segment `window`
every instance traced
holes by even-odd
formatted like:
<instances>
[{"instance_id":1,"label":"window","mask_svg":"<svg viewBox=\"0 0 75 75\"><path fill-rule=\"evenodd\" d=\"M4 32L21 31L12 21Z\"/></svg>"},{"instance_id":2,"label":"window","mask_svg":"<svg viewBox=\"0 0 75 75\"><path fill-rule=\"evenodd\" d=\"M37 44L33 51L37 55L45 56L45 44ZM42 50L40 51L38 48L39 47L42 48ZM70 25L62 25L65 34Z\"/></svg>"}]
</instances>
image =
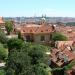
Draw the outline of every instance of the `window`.
<instances>
[{"instance_id":1,"label":"window","mask_svg":"<svg viewBox=\"0 0 75 75\"><path fill-rule=\"evenodd\" d=\"M25 32L25 30L22 31Z\"/></svg>"},{"instance_id":2,"label":"window","mask_svg":"<svg viewBox=\"0 0 75 75\"><path fill-rule=\"evenodd\" d=\"M45 41L45 37L43 36L41 36L41 41Z\"/></svg>"},{"instance_id":3,"label":"window","mask_svg":"<svg viewBox=\"0 0 75 75\"><path fill-rule=\"evenodd\" d=\"M31 38L30 39L30 35L27 35L26 37L26 41L29 42L30 42Z\"/></svg>"},{"instance_id":4,"label":"window","mask_svg":"<svg viewBox=\"0 0 75 75\"><path fill-rule=\"evenodd\" d=\"M32 32L32 30L29 31Z\"/></svg>"},{"instance_id":5,"label":"window","mask_svg":"<svg viewBox=\"0 0 75 75\"><path fill-rule=\"evenodd\" d=\"M43 32L43 30L40 31Z\"/></svg>"},{"instance_id":6,"label":"window","mask_svg":"<svg viewBox=\"0 0 75 75\"><path fill-rule=\"evenodd\" d=\"M51 33L49 37L51 41L52 38L52 34Z\"/></svg>"},{"instance_id":7,"label":"window","mask_svg":"<svg viewBox=\"0 0 75 75\"><path fill-rule=\"evenodd\" d=\"M47 28L46 31L48 31Z\"/></svg>"}]
</instances>

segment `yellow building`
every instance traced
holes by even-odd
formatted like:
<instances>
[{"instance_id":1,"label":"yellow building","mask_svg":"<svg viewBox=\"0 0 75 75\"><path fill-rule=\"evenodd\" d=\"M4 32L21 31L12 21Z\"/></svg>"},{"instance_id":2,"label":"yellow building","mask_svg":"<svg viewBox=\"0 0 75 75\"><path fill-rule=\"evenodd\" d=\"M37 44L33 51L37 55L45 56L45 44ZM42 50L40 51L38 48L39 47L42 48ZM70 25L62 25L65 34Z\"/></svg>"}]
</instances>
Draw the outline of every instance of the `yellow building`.
<instances>
[{"instance_id":1,"label":"yellow building","mask_svg":"<svg viewBox=\"0 0 75 75\"><path fill-rule=\"evenodd\" d=\"M36 42L38 43L43 42L49 42L50 41L51 33L53 32L52 27L53 26L47 25L42 25L32 24L28 24L24 26L17 27L16 30L20 32L22 37L25 39L23 40Z\"/></svg>"}]
</instances>

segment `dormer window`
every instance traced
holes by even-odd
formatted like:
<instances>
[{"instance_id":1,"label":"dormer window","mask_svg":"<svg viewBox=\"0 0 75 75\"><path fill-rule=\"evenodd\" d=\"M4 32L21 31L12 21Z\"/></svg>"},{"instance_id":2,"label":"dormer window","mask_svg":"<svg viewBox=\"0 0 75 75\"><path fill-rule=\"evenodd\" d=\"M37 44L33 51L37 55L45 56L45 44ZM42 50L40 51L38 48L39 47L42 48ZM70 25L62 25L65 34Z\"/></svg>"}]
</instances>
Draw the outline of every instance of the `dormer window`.
<instances>
[{"instance_id":1,"label":"dormer window","mask_svg":"<svg viewBox=\"0 0 75 75\"><path fill-rule=\"evenodd\" d=\"M43 30L40 31L43 32Z\"/></svg>"},{"instance_id":2,"label":"dormer window","mask_svg":"<svg viewBox=\"0 0 75 75\"><path fill-rule=\"evenodd\" d=\"M25 32L25 30L22 31Z\"/></svg>"},{"instance_id":3,"label":"dormer window","mask_svg":"<svg viewBox=\"0 0 75 75\"><path fill-rule=\"evenodd\" d=\"M48 29L45 30L48 31Z\"/></svg>"},{"instance_id":4,"label":"dormer window","mask_svg":"<svg viewBox=\"0 0 75 75\"><path fill-rule=\"evenodd\" d=\"M32 30L29 31L32 32Z\"/></svg>"}]
</instances>

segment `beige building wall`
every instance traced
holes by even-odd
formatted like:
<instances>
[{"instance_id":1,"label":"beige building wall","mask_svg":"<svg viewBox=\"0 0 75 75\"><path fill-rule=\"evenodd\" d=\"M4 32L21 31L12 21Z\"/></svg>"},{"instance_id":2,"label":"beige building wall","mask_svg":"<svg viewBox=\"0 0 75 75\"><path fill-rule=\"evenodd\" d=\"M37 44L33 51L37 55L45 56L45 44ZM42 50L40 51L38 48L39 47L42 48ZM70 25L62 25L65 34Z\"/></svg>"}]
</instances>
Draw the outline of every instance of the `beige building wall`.
<instances>
[{"instance_id":1,"label":"beige building wall","mask_svg":"<svg viewBox=\"0 0 75 75\"><path fill-rule=\"evenodd\" d=\"M48 42L50 41L50 34L46 34L45 37L45 41Z\"/></svg>"},{"instance_id":2,"label":"beige building wall","mask_svg":"<svg viewBox=\"0 0 75 75\"><path fill-rule=\"evenodd\" d=\"M42 34L44 35L39 34L38 35L34 35L34 42L41 43L39 42L43 42L41 40L41 36L44 36L45 38L45 42L49 42L50 40L50 34Z\"/></svg>"},{"instance_id":3,"label":"beige building wall","mask_svg":"<svg viewBox=\"0 0 75 75\"><path fill-rule=\"evenodd\" d=\"M41 35L34 35L34 42L35 42L39 43L41 39L40 36Z\"/></svg>"}]
</instances>

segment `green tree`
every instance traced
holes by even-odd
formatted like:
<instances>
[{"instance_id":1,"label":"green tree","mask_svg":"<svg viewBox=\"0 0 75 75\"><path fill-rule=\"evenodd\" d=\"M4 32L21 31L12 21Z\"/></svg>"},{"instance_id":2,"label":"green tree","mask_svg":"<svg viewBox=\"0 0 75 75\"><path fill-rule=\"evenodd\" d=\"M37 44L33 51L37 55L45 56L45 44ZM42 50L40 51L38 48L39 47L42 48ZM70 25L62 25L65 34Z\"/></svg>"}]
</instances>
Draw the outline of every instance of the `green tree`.
<instances>
[{"instance_id":1,"label":"green tree","mask_svg":"<svg viewBox=\"0 0 75 75\"><path fill-rule=\"evenodd\" d=\"M9 52L8 60L7 65L7 75L48 75L49 72L49 75L50 75L48 67L49 69L49 67L45 65L47 65L47 61L48 57L45 52L46 52L46 50L47 48L41 45L33 45L30 43L26 43L26 42L22 44L21 48L15 48L14 46L15 49L12 48L13 50Z\"/></svg>"},{"instance_id":2,"label":"green tree","mask_svg":"<svg viewBox=\"0 0 75 75\"><path fill-rule=\"evenodd\" d=\"M65 24L68 26L75 26L75 22L69 22Z\"/></svg>"},{"instance_id":3,"label":"green tree","mask_svg":"<svg viewBox=\"0 0 75 75\"><path fill-rule=\"evenodd\" d=\"M52 75L51 72L50 66L49 68L46 64L42 63L41 63L36 65L35 66L35 72L36 74L34 75Z\"/></svg>"},{"instance_id":4,"label":"green tree","mask_svg":"<svg viewBox=\"0 0 75 75\"><path fill-rule=\"evenodd\" d=\"M13 25L12 22L8 21L6 21L5 25L7 32L8 35L10 35L10 31L11 33L13 29Z\"/></svg>"},{"instance_id":5,"label":"green tree","mask_svg":"<svg viewBox=\"0 0 75 75\"><path fill-rule=\"evenodd\" d=\"M18 38L24 41L23 37L22 37L20 32L18 32Z\"/></svg>"},{"instance_id":6,"label":"green tree","mask_svg":"<svg viewBox=\"0 0 75 75\"><path fill-rule=\"evenodd\" d=\"M33 75L31 73L32 69L30 63L30 57L24 52L18 50L18 52L15 48L15 50L11 51L11 54L10 52L8 58L8 62L7 66L8 64L7 69L7 75Z\"/></svg>"},{"instance_id":7,"label":"green tree","mask_svg":"<svg viewBox=\"0 0 75 75\"><path fill-rule=\"evenodd\" d=\"M53 69L52 70L52 74L55 75L64 75L64 69L62 68L55 68Z\"/></svg>"},{"instance_id":8,"label":"green tree","mask_svg":"<svg viewBox=\"0 0 75 75\"><path fill-rule=\"evenodd\" d=\"M20 49L22 47L23 41L21 39L13 38L11 39L9 39L7 43L8 47L9 50L16 49Z\"/></svg>"},{"instance_id":9,"label":"green tree","mask_svg":"<svg viewBox=\"0 0 75 75\"><path fill-rule=\"evenodd\" d=\"M4 32L0 30L0 43L5 44L6 44L8 40Z\"/></svg>"},{"instance_id":10,"label":"green tree","mask_svg":"<svg viewBox=\"0 0 75 75\"><path fill-rule=\"evenodd\" d=\"M52 41L66 41L68 38L66 36L59 32L54 32L52 35L52 39L51 37Z\"/></svg>"},{"instance_id":11,"label":"green tree","mask_svg":"<svg viewBox=\"0 0 75 75\"><path fill-rule=\"evenodd\" d=\"M41 62L46 63L48 62L46 62L48 59L46 53L47 50L48 52L48 48L44 46L40 45L33 45L31 46L30 47L30 51L28 52L30 57L31 57L31 61L33 65L36 64L43 63Z\"/></svg>"},{"instance_id":12,"label":"green tree","mask_svg":"<svg viewBox=\"0 0 75 75\"><path fill-rule=\"evenodd\" d=\"M0 46L0 60L5 60L8 56L8 49L5 49L1 43Z\"/></svg>"}]
</instances>

